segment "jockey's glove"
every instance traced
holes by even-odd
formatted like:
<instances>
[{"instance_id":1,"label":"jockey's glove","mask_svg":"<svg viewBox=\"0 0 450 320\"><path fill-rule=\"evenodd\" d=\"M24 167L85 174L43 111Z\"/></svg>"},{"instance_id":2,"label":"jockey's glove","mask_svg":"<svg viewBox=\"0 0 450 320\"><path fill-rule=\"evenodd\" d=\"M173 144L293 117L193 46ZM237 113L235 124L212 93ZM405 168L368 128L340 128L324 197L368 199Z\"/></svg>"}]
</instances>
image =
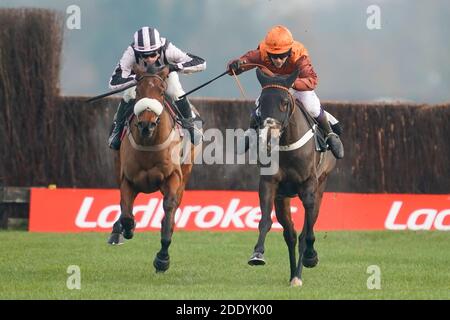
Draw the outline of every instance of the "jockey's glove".
<instances>
[{"instance_id":1,"label":"jockey's glove","mask_svg":"<svg viewBox=\"0 0 450 320\"><path fill-rule=\"evenodd\" d=\"M240 59L235 59L237 60L233 60L228 64L227 68L229 71L229 75L233 75L233 70L236 75L237 75L243 72L244 70L241 69L241 67L244 63L245 65L245 61Z\"/></svg>"},{"instance_id":2,"label":"jockey's glove","mask_svg":"<svg viewBox=\"0 0 450 320\"><path fill-rule=\"evenodd\" d=\"M177 66L179 65L174 64L170 64L168 65L169 67L169 72L176 72L180 70L181 69Z\"/></svg>"}]
</instances>

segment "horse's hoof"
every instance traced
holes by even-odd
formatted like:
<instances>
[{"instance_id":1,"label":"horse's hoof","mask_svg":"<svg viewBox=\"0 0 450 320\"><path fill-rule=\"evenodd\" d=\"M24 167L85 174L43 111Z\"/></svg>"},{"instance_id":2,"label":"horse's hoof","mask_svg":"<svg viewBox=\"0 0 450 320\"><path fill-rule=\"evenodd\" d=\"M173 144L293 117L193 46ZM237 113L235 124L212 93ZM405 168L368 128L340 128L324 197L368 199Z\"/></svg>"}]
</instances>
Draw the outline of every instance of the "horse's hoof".
<instances>
[{"instance_id":1,"label":"horse's hoof","mask_svg":"<svg viewBox=\"0 0 450 320\"><path fill-rule=\"evenodd\" d=\"M108 244L113 245L120 245L124 243L124 238L122 234L120 233L112 233L110 236L109 240L108 238Z\"/></svg>"},{"instance_id":2,"label":"horse's hoof","mask_svg":"<svg viewBox=\"0 0 450 320\"><path fill-rule=\"evenodd\" d=\"M123 233L123 237L128 240L132 239L134 235L134 234L133 230L126 230L124 229Z\"/></svg>"},{"instance_id":3,"label":"horse's hoof","mask_svg":"<svg viewBox=\"0 0 450 320\"><path fill-rule=\"evenodd\" d=\"M267 264L266 263L263 254L258 252L254 252L250 258L248 262L249 265L254 266L258 266Z\"/></svg>"},{"instance_id":4,"label":"horse's hoof","mask_svg":"<svg viewBox=\"0 0 450 320\"><path fill-rule=\"evenodd\" d=\"M123 228L123 237L128 240L133 238L134 234L135 225L135 221L133 219L127 218L125 218L120 220L120 222Z\"/></svg>"},{"instance_id":5,"label":"horse's hoof","mask_svg":"<svg viewBox=\"0 0 450 320\"><path fill-rule=\"evenodd\" d=\"M301 287L303 283L302 284L302 280L297 277L295 277L291 280L290 285L292 287Z\"/></svg>"},{"instance_id":6,"label":"horse's hoof","mask_svg":"<svg viewBox=\"0 0 450 320\"><path fill-rule=\"evenodd\" d=\"M302 258L302 262L303 266L307 268L311 268L315 267L318 263L319 260L318 257L317 253L314 249L313 252L310 254L306 254L306 251Z\"/></svg>"},{"instance_id":7,"label":"horse's hoof","mask_svg":"<svg viewBox=\"0 0 450 320\"><path fill-rule=\"evenodd\" d=\"M154 266L157 273L163 273L169 269L170 263L170 259L168 256L167 259L162 259L158 257L158 254L153 261L153 266Z\"/></svg>"}]
</instances>

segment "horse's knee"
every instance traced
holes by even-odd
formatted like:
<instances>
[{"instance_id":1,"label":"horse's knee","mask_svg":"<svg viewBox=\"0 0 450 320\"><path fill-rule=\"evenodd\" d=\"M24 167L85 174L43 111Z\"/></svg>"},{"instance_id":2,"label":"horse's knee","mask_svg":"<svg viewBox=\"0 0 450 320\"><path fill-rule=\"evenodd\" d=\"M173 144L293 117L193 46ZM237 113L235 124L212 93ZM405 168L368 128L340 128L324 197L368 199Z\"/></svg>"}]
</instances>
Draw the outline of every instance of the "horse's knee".
<instances>
[{"instance_id":1,"label":"horse's knee","mask_svg":"<svg viewBox=\"0 0 450 320\"><path fill-rule=\"evenodd\" d=\"M176 209L178 203L176 197L174 196L170 196L165 198L164 197L163 203L163 207L165 212L171 212L175 209Z\"/></svg>"},{"instance_id":2,"label":"horse's knee","mask_svg":"<svg viewBox=\"0 0 450 320\"><path fill-rule=\"evenodd\" d=\"M309 192L301 195L301 199L305 210L313 210L315 205L315 196L313 193L309 193Z\"/></svg>"},{"instance_id":3,"label":"horse's knee","mask_svg":"<svg viewBox=\"0 0 450 320\"><path fill-rule=\"evenodd\" d=\"M269 217L262 217L259 224L259 229L260 231L264 229L264 230L269 231L271 229L273 222L271 216L267 216Z\"/></svg>"}]
</instances>

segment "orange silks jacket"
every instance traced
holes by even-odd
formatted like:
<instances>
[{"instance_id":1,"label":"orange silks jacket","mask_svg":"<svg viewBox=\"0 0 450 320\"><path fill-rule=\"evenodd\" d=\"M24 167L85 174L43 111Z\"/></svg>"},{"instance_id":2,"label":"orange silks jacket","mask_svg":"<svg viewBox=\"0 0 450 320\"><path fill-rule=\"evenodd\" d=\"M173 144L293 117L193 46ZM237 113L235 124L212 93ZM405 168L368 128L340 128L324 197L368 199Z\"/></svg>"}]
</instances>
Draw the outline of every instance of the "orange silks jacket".
<instances>
[{"instance_id":1,"label":"orange silks jacket","mask_svg":"<svg viewBox=\"0 0 450 320\"><path fill-rule=\"evenodd\" d=\"M309 91L314 90L318 83L318 77L314 70L306 48L300 42L294 41L291 54L282 67L278 69L273 64L268 56L265 43L262 41L256 50L252 50L243 55L240 59L248 63L262 64L275 74L280 75L284 75L291 74L294 70L298 69L300 72L298 77L294 83L293 88L298 91ZM245 67L244 65L243 70L250 70L256 66L251 66Z\"/></svg>"}]
</instances>

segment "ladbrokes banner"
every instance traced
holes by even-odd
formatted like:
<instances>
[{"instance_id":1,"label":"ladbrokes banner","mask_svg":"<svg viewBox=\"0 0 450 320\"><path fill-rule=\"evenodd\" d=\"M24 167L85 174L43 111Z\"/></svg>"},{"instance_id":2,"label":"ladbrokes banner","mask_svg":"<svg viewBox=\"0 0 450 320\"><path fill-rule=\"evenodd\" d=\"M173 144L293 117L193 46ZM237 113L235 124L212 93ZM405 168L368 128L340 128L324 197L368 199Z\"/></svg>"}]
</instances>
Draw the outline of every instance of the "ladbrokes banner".
<instances>
[{"instance_id":1,"label":"ladbrokes banner","mask_svg":"<svg viewBox=\"0 0 450 320\"><path fill-rule=\"evenodd\" d=\"M435 230L450 231L450 195L367 194L335 193L325 193L315 230ZM110 232L113 224L120 216L120 192L116 190L78 189L48 189L32 188L31 193L29 230L36 232L62 232L105 231ZM186 191L175 217L176 230L213 230L218 231L257 230L261 214L257 192L228 191ZM140 194L135 201L134 210L137 231L152 230L159 230L161 220L164 214L161 193L155 193L150 195ZM297 231L303 225L304 211L299 198L291 200L291 212ZM282 227L276 222L275 214L272 213L274 223L272 229L281 231Z\"/></svg>"}]
</instances>

